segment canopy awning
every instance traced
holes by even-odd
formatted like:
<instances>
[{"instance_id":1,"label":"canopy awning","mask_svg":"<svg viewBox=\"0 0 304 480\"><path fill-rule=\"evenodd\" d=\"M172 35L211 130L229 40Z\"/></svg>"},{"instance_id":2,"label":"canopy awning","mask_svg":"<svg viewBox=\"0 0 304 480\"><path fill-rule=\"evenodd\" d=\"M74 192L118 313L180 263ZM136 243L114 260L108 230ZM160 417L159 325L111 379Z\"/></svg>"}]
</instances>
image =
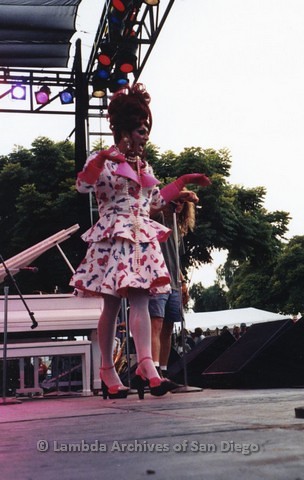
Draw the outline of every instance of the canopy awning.
<instances>
[{"instance_id":1,"label":"canopy awning","mask_svg":"<svg viewBox=\"0 0 304 480\"><path fill-rule=\"evenodd\" d=\"M185 313L185 327L193 332L196 327L200 327L204 330L208 329L213 330L217 328L221 329L225 326L232 329L234 325L239 325L244 322L248 326L257 323L262 323L286 319L290 318L287 316L251 307L246 308L242 308L208 312Z\"/></svg>"},{"instance_id":2,"label":"canopy awning","mask_svg":"<svg viewBox=\"0 0 304 480\"><path fill-rule=\"evenodd\" d=\"M81 0L0 0L0 65L6 67L45 68L60 67L64 68L68 65L71 38L75 32L77 10Z\"/></svg>"}]
</instances>

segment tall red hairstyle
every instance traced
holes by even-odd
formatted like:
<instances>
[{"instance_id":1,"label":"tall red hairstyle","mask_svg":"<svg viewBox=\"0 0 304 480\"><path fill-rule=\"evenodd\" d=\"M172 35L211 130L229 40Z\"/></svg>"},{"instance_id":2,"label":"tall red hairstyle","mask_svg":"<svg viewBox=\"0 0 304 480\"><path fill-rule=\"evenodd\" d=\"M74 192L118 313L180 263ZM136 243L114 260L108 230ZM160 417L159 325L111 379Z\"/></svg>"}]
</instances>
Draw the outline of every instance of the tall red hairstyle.
<instances>
[{"instance_id":1,"label":"tall red hairstyle","mask_svg":"<svg viewBox=\"0 0 304 480\"><path fill-rule=\"evenodd\" d=\"M108 115L110 126L114 136L115 143L119 143L124 132L130 133L144 123L146 124L150 132L152 125L152 116L149 105L151 99L143 84L137 83L131 87L129 86L125 87L114 94L108 108Z\"/></svg>"}]
</instances>

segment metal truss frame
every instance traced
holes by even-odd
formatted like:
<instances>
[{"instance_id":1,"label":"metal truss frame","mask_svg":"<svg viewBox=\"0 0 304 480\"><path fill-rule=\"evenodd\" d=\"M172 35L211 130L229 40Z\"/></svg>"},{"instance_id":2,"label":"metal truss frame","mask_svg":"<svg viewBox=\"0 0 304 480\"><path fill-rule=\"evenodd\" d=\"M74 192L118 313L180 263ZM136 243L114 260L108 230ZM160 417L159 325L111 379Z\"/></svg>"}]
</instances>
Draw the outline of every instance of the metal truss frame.
<instances>
[{"instance_id":1,"label":"metal truss frame","mask_svg":"<svg viewBox=\"0 0 304 480\"><path fill-rule=\"evenodd\" d=\"M60 104L60 109L56 104L60 91L69 86L75 88L76 96L82 105L85 99L88 103L86 112L97 110L107 109L108 97L103 99L102 106L90 104L91 98L89 94L89 88L91 84L93 70L96 68L98 48L102 41L108 37L108 13L111 6L110 0L106 0L91 52L86 71L81 73L78 56L76 48L75 60L72 69L35 69L4 67L0 67L0 113L38 113L68 115L77 115L77 107L71 106L68 110ZM174 0L162 0L158 6L143 5L141 0L135 0L135 4L142 5L133 26L139 46L137 69L133 72L134 82L137 81L147 61L166 19L173 5ZM16 108L16 103L11 107L1 108L1 100L11 93L12 86L17 83L21 83L29 88L29 98L28 102L18 100L20 108ZM46 105L35 105L34 89L44 84L53 88L54 93ZM77 75L83 75L81 85L86 91L78 90L79 84L77 80Z\"/></svg>"}]
</instances>

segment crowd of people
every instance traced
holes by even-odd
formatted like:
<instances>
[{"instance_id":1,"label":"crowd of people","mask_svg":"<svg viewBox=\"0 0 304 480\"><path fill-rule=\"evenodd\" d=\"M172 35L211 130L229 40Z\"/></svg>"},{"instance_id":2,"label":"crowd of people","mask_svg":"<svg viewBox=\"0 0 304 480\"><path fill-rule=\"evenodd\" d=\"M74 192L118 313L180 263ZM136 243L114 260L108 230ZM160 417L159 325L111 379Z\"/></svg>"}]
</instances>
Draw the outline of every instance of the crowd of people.
<instances>
[{"instance_id":1,"label":"crowd of people","mask_svg":"<svg viewBox=\"0 0 304 480\"><path fill-rule=\"evenodd\" d=\"M183 348L182 331L176 332L172 335L171 342L171 346L179 355L183 355L184 353L188 353L207 337L210 336L216 336L221 335L227 331L236 339L234 340L239 340L246 332L248 328L245 323L241 323L240 326L236 325L229 329L227 325L222 328L215 328L213 331L208 328L204 330L200 327L196 327L192 332L184 328L184 338L185 348Z\"/></svg>"}]
</instances>

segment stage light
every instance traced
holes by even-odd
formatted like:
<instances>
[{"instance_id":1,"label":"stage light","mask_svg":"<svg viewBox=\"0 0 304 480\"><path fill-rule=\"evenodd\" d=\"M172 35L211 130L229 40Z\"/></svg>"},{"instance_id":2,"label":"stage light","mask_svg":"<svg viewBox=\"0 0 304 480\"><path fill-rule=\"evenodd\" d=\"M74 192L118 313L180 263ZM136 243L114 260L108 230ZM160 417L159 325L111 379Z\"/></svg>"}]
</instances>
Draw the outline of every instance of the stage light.
<instances>
[{"instance_id":1,"label":"stage light","mask_svg":"<svg viewBox=\"0 0 304 480\"><path fill-rule=\"evenodd\" d=\"M107 89L109 85L109 81L107 79L103 79L98 76L96 71L95 73L92 80L92 96L95 98L103 98L106 94L106 89Z\"/></svg>"},{"instance_id":2,"label":"stage light","mask_svg":"<svg viewBox=\"0 0 304 480\"><path fill-rule=\"evenodd\" d=\"M117 45L112 43L102 43L100 46L100 51L97 56L98 61L100 68L104 67L109 69L110 67L111 69L111 65L113 62L113 58L115 55L117 49Z\"/></svg>"},{"instance_id":3,"label":"stage light","mask_svg":"<svg viewBox=\"0 0 304 480\"><path fill-rule=\"evenodd\" d=\"M114 73L111 75L109 88L112 93L116 92L116 91L125 86L129 84L129 80L127 74L120 71L116 69Z\"/></svg>"},{"instance_id":4,"label":"stage light","mask_svg":"<svg viewBox=\"0 0 304 480\"><path fill-rule=\"evenodd\" d=\"M110 76L110 68L103 66L98 66L98 67L95 73L95 76L100 78L101 79L105 80L109 78Z\"/></svg>"},{"instance_id":5,"label":"stage light","mask_svg":"<svg viewBox=\"0 0 304 480\"><path fill-rule=\"evenodd\" d=\"M126 13L118 10L115 8L111 7L108 18L109 20L110 34L114 33L117 35L121 28L122 28L124 19L125 19ZM112 38L111 36L111 40L113 40Z\"/></svg>"},{"instance_id":6,"label":"stage light","mask_svg":"<svg viewBox=\"0 0 304 480\"><path fill-rule=\"evenodd\" d=\"M108 18L109 24L109 30L111 42L116 42L121 40L126 19L129 13L133 8L133 3L136 3L132 0L112 0L111 5L109 12Z\"/></svg>"},{"instance_id":7,"label":"stage light","mask_svg":"<svg viewBox=\"0 0 304 480\"><path fill-rule=\"evenodd\" d=\"M15 84L17 85L13 85L11 89L11 98L15 100L25 100L26 98L26 88L25 86L20 84Z\"/></svg>"},{"instance_id":8,"label":"stage light","mask_svg":"<svg viewBox=\"0 0 304 480\"><path fill-rule=\"evenodd\" d=\"M49 87L45 85L41 87L39 91L35 92L35 95L37 104L43 105L48 103L49 102L49 98L51 91Z\"/></svg>"},{"instance_id":9,"label":"stage light","mask_svg":"<svg viewBox=\"0 0 304 480\"><path fill-rule=\"evenodd\" d=\"M134 0L112 0L112 6L117 10L122 13L126 11L126 9L127 9L132 5L133 1Z\"/></svg>"},{"instance_id":10,"label":"stage light","mask_svg":"<svg viewBox=\"0 0 304 480\"><path fill-rule=\"evenodd\" d=\"M93 85L93 89L92 96L95 98L103 98L106 94L106 88L102 88L97 86L94 87Z\"/></svg>"},{"instance_id":11,"label":"stage light","mask_svg":"<svg viewBox=\"0 0 304 480\"><path fill-rule=\"evenodd\" d=\"M110 65L111 65L117 46L112 44L107 43L100 45L100 52L97 57L98 61L101 66L110 67Z\"/></svg>"},{"instance_id":12,"label":"stage light","mask_svg":"<svg viewBox=\"0 0 304 480\"><path fill-rule=\"evenodd\" d=\"M67 87L66 89L59 93L59 95L61 102L63 105L67 104L71 104L74 102L75 92L73 88L71 87Z\"/></svg>"},{"instance_id":13,"label":"stage light","mask_svg":"<svg viewBox=\"0 0 304 480\"><path fill-rule=\"evenodd\" d=\"M122 53L118 55L116 63L117 67L121 72L126 73L130 73L134 71L136 69L137 59L136 55L133 54L129 52L124 52L126 53Z\"/></svg>"},{"instance_id":14,"label":"stage light","mask_svg":"<svg viewBox=\"0 0 304 480\"><path fill-rule=\"evenodd\" d=\"M116 62L116 66L120 71L124 73L128 73L133 72L136 68L137 62L137 58L136 54L138 46L136 40L132 40L125 44L124 44L118 52Z\"/></svg>"}]
</instances>

